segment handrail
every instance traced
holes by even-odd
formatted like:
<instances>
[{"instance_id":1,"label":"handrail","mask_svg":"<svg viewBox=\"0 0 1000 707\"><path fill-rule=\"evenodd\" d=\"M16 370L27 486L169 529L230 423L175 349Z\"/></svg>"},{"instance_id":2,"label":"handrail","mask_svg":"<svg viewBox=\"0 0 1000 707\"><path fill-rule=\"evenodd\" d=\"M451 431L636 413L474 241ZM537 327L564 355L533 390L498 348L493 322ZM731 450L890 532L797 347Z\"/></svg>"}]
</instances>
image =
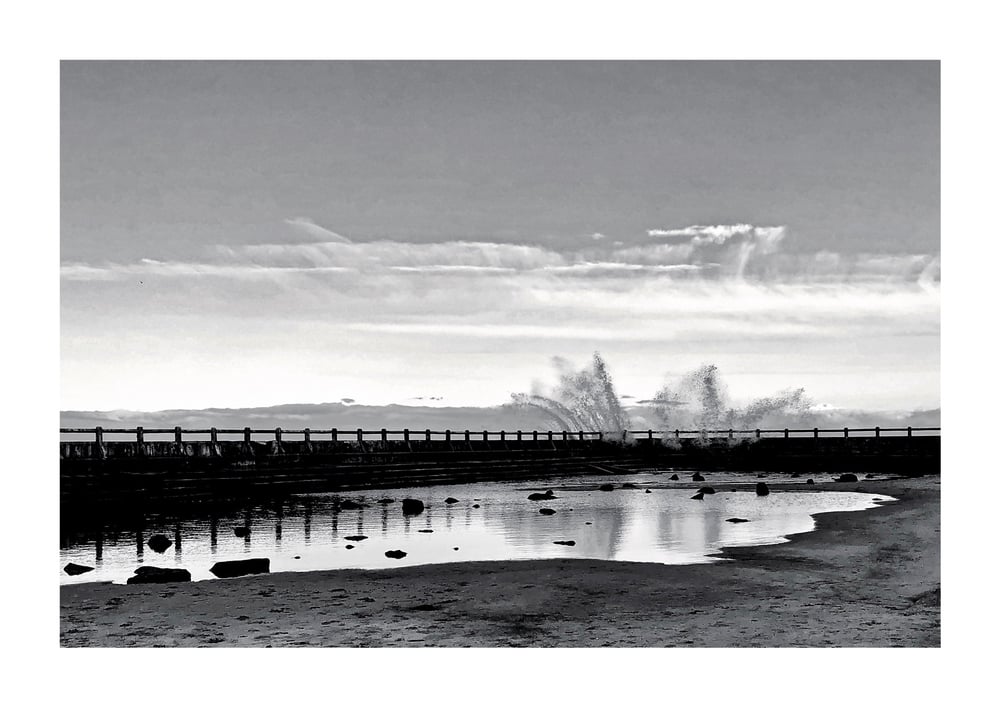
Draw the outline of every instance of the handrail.
<instances>
[{"instance_id":1,"label":"handrail","mask_svg":"<svg viewBox=\"0 0 1000 707\"><path fill-rule=\"evenodd\" d=\"M97 442L102 443L104 434L135 434L137 442L143 442L146 434L173 434L177 443L181 442L184 434L208 434L215 443L219 435L244 435L244 441L249 441L252 435L272 435L279 443L284 435L303 435L306 441L312 441L316 437L328 438L333 441L364 440L375 436L386 442L389 435L402 436L404 441L431 441L435 436L446 441L487 441L491 439L502 441L562 441L592 439L617 438L621 433L595 431L515 430L517 431L402 429L397 430L381 429L377 430L328 428L319 429L249 428L167 428L163 427L105 428L99 426L90 428L60 428L60 434L92 434ZM629 430L624 433L638 439L652 439L656 436L664 438L696 435L702 437L729 437L753 435L756 439L766 435L780 434L786 439L792 434L812 434L815 438L833 433L847 437L852 433L874 433L875 438L884 433L906 433L909 437L915 432L941 432L941 427L876 427L843 428L719 429Z\"/></svg>"}]
</instances>

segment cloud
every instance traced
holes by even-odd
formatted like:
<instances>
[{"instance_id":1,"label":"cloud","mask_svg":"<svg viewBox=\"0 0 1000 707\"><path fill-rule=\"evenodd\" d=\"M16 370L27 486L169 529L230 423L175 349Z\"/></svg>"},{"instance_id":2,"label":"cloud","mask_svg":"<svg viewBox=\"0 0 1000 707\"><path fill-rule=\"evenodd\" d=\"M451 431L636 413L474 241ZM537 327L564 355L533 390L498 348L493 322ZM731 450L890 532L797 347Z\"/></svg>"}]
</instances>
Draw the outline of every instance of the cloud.
<instances>
[{"instance_id":1,"label":"cloud","mask_svg":"<svg viewBox=\"0 0 1000 707\"><path fill-rule=\"evenodd\" d=\"M298 231L321 241L332 242L350 243L351 241L347 238L316 224L313 220L305 217L295 217L297 218L285 219L285 223L291 226Z\"/></svg>"},{"instance_id":2,"label":"cloud","mask_svg":"<svg viewBox=\"0 0 1000 707\"><path fill-rule=\"evenodd\" d=\"M604 234L597 232L594 233L589 237L593 240L597 241L605 239L606 237Z\"/></svg>"}]
</instances>

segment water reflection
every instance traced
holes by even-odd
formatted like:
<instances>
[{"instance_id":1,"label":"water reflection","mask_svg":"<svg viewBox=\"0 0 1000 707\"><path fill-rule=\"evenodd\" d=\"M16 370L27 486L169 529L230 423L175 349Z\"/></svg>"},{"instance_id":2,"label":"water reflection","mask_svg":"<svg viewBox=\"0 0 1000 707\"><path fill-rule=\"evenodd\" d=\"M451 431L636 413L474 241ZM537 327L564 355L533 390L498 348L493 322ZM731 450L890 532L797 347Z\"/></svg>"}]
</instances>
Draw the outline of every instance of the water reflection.
<instances>
[{"instance_id":1,"label":"water reflection","mask_svg":"<svg viewBox=\"0 0 1000 707\"><path fill-rule=\"evenodd\" d=\"M669 563L712 562L710 554L725 546L779 542L785 534L808 531L814 526L809 514L829 510L859 510L873 506L871 495L852 492L776 492L767 497L757 497L750 482L742 492L721 492L693 502L690 485L668 483L649 474L614 478L616 486L627 480L641 486L636 490L597 491L601 478L546 483L555 489L557 498L540 502L527 501L527 494L540 490L513 483L474 484L469 486L406 489L368 494L361 492L307 496L229 511L208 509L202 517L145 517L113 522L92 519L90 527L65 527L60 534L60 563L97 561L97 570L77 578L63 577L63 582L123 581L142 563L154 559L145 552L147 529L173 529L174 553L155 556L155 564L188 568L195 579L209 578L207 570L216 559L233 559L250 554L270 558L272 571L293 571L348 567L374 568L439 562L566 557ZM426 510L418 516L403 516L399 499L408 497L424 499ZM348 526L344 534L369 536L346 553L339 527L341 520ZM408 553L403 561L385 558L385 550L402 549ZM386 495L398 499L394 504L383 504L373 517L374 504ZM318 537L312 530L329 521L330 535ZM363 506L357 510L341 510L340 503L349 499ZM733 516L750 519L750 523L726 523ZM233 529L243 526L251 532L238 538ZM450 495L462 500L453 505L442 501ZM556 511L551 516L538 513L543 506ZM642 484L655 487L650 494L643 493ZM553 543L574 540L572 548Z\"/></svg>"}]
</instances>

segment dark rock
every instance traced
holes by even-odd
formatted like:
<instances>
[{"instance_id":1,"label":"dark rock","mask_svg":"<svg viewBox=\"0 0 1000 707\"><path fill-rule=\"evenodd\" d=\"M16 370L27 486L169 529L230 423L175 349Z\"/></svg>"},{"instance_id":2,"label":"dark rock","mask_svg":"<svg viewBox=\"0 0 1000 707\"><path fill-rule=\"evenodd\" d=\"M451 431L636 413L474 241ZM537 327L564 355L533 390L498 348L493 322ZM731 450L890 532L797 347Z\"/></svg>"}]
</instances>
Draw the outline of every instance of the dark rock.
<instances>
[{"instance_id":1,"label":"dark rock","mask_svg":"<svg viewBox=\"0 0 1000 707\"><path fill-rule=\"evenodd\" d=\"M172 545L172 541L166 536L162 534L155 534L148 539L147 544L151 549L158 553L163 553Z\"/></svg>"},{"instance_id":2,"label":"dark rock","mask_svg":"<svg viewBox=\"0 0 1000 707\"><path fill-rule=\"evenodd\" d=\"M567 546L575 546L575 541L571 540L565 540L561 541L554 541L554 544L564 545Z\"/></svg>"},{"instance_id":3,"label":"dark rock","mask_svg":"<svg viewBox=\"0 0 1000 707\"><path fill-rule=\"evenodd\" d=\"M801 476L801 474L797 472L795 472L791 474L790 478L800 478Z\"/></svg>"},{"instance_id":4,"label":"dark rock","mask_svg":"<svg viewBox=\"0 0 1000 707\"><path fill-rule=\"evenodd\" d=\"M237 537L244 538L248 537L250 533L250 529L247 527L234 527L233 530L235 536Z\"/></svg>"},{"instance_id":5,"label":"dark rock","mask_svg":"<svg viewBox=\"0 0 1000 707\"><path fill-rule=\"evenodd\" d=\"M650 494L651 492L651 490L646 488L645 493Z\"/></svg>"},{"instance_id":6,"label":"dark rock","mask_svg":"<svg viewBox=\"0 0 1000 707\"><path fill-rule=\"evenodd\" d=\"M70 576L74 576L95 570L93 567L81 565L70 562L64 567L64 571Z\"/></svg>"},{"instance_id":7,"label":"dark rock","mask_svg":"<svg viewBox=\"0 0 1000 707\"><path fill-rule=\"evenodd\" d=\"M480 508L480 504L477 503L472 505L472 508L476 509Z\"/></svg>"},{"instance_id":8,"label":"dark rock","mask_svg":"<svg viewBox=\"0 0 1000 707\"><path fill-rule=\"evenodd\" d=\"M391 550L384 552L385 556L391 558L396 559L400 559L406 556L407 554L406 552L399 550Z\"/></svg>"},{"instance_id":9,"label":"dark rock","mask_svg":"<svg viewBox=\"0 0 1000 707\"><path fill-rule=\"evenodd\" d=\"M765 496L769 495L770 491L766 483L762 482L758 482L756 485L756 494L759 496Z\"/></svg>"},{"instance_id":10,"label":"dark rock","mask_svg":"<svg viewBox=\"0 0 1000 707\"><path fill-rule=\"evenodd\" d=\"M600 492L601 491L613 491L614 489L614 485L612 484L604 484L599 487Z\"/></svg>"},{"instance_id":11,"label":"dark rock","mask_svg":"<svg viewBox=\"0 0 1000 707\"><path fill-rule=\"evenodd\" d=\"M460 502L458 500L458 499L451 497L447 497L444 502L448 504L452 504Z\"/></svg>"},{"instance_id":12,"label":"dark rock","mask_svg":"<svg viewBox=\"0 0 1000 707\"><path fill-rule=\"evenodd\" d=\"M533 493L528 496L528 500L536 501L553 499L556 498L551 488L543 493Z\"/></svg>"},{"instance_id":13,"label":"dark rock","mask_svg":"<svg viewBox=\"0 0 1000 707\"><path fill-rule=\"evenodd\" d=\"M185 569L175 568L161 568L150 566L143 566L135 569L135 576L127 578L126 584L162 583L185 582L191 581L191 575L189 571Z\"/></svg>"},{"instance_id":14,"label":"dark rock","mask_svg":"<svg viewBox=\"0 0 1000 707\"><path fill-rule=\"evenodd\" d=\"M301 557L301 556L297 555L292 558L297 560L302 558Z\"/></svg>"},{"instance_id":15,"label":"dark rock","mask_svg":"<svg viewBox=\"0 0 1000 707\"><path fill-rule=\"evenodd\" d=\"M395 502L394 499L389 498L385 498L377 501L377 503L381 504L382 505L387 505L391 504Z\"/></svg>"},{"instance_id":16,"label":"dark rock","mask_svg":"<svg viewBox=\"0 0 1000 707\"><path fill-rule=\"evenodd\" d=\"M353 535L351 536L345 536L344 539L349 541L358 542L365 540L369 537L368 536L360 535Z\"/></svg>"},{"instance_id":17,"label":"dark rock","mask_svg":"<svg viewBox=\"0 0 1000 707\"><path fill-rule=\"evenodd\" d=\"M354 549L355 546L351 544L347 544L346 546L345 544L345 549L350 550L350 549Z\"/></svg>"},{"instance_id":18,"label":"dark rock","mask_svg":"<svg viewBox=\"0 0 1000 707\"><path fill-rule=\"evenodd\" d=\"M585 522L585 525L592 525L592 522Z\"/></svg>"},{"instance_id":19,"label":"dark rock","mask_svg":"<svg viewBox=\"0 0 1000 707\"><path fill-rule=\"evenodd\" d=\"M677 474L673 474L673 475L669 477L669 480L675 481L679 480L679 478Z\"/></svg>"},{"instance_id":20,"label":"dark rock","mask_svg":"<svg viewBox=\"0 0 1000 707\"><path fill-rule=\"evenodd\" d=\"M726 519L726 522L735 523L745 523L750 521L747 519L741 518L737 518L733 517L735 518L730 518Z\"/></svg>"},{"instance_id":21,"label":"dark rock","mask_svg":"<svg viewBox=\"0 0 1000 707\"><path fill-rule=\"evenodd\" d=\"M695 495L691 497L694 500L703 500L704 496L705 495L701 492L695 494Z\"/></svg>"},{"instance_id":22,"label":"dark rock","mask_svg":"<svg viewBox=\"0 0 1000 707\"><path fill-rule=\"evenodd\" d=\"M416 532L423 533L432 533L434 532L433 529L421 529Z\"/></svg>"},{"instance_id":23,"label":"dark rock","mask_svg":"<svg viewBox=\"0 0 1000 707\"><path fill-rule=\"evenodd\" d=\"M216 562L209 570L215 576L221 578L237 577L246 575L270 573L270 560L267 558L250 558L248 559Z\"/></svg>"},{"instance_id":24,"label":"dark rock","mask_svg":"<svg viewBox=\"0 0 1000 707\"><path fill-rule=\"evenodd\" d=\"M628 482L621 484L621 489L636 489L638 488L635 484Z\"/></svg>"},{"instance_id":25,"label":"dark rock","mask_svg":"<svg viewBox=\"0 0 1000 707\"><path fill-rule=\"evenodd\" d=\"M704 481L704 478L700 473L696 472L691 477L692 481L700 482Z\"/></svg>"},{"instance_id":26,"label":"dark rock","mask_svg":"<svg viewBox=\"0 0 1000 707\"><path fill-rule=\"evenodd\" d=\"M856 482L859 480L855 474L846 473L841 475L834 481L841 482Z\"/></svg>"},{"instance_id":27,"label":"dark rock","mask_svg":"<svg viewBox=\"0 0 1000 707\"><path fill-rule=\"evenodd\" d=\"M404 515L417 515L423 512L424 508L424 504L422 501L414 499L404 499L402 502L402 510Z\"/></svg>"},{"instance_id":28,"label":"dark rock","mask_svg":"<svg viewBox=\"0 0 1000 707\"><path fill-rule=\"evenodd\" d=\"M811 479L807 479L805 483L808 485L812 485L815 483L813 479L809 478Z\"/></svg>"},{"instance_id":29,"label":"dark rock","mask_svg":"<svg viewBox=\"0 0 1000 707\"><path fill-rule=\"evenodd\" d=\"M365 506L359 503L348 499L349 500L344 500L339 503L339 508L342 510L356 510L363 509Z\"/></svg>"},{"instance_id":30,"label":"dark rock","mask_svg":"<svg viewBox=\"0 0 1000 707\"><path fill-rule=\"evenodd\" d=\"M459 550L459 547L453 547L454 552Z\"/></svg>"},{"instance_id":31,"label":"dark rock","mask_svg":"<svg viewBox=\"0 0 1000 707\"><path fill-rule=\"evenodd\" d=\"M545 515L553 515L557 512L553 509L549 508L541 508L539 511L540 514Z\"/></svg>"},{"instance_id":32,"label":"dark rock","mask_svg":"<svg viewBox=\"0 0 1000 707\"><path fill-rule=\"evenodd\" d=\"M715 494L716 492L713 487L707 486L703 487L698 490L699 493L707 494L712 495L710 494Z\"/></svg>"}]
</instances>

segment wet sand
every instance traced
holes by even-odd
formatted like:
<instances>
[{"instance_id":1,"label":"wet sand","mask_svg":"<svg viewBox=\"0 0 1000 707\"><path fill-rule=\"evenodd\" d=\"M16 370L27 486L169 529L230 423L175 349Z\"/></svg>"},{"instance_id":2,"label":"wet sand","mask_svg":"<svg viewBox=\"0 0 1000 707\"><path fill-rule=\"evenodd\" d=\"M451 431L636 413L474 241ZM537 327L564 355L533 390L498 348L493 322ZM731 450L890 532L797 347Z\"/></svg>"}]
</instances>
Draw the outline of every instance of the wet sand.
<instances>
[{"instance_id":1,"label":"wet sand","mask_svg":"<svg viewBox=\"0 0 1000 707\"><path fill-rule=\"evenodd\" d=\"M547 560L461 563L382 570L349 570L281 574L168 585L76 584L60 588L60 644L66 646L487 646L940 646L940 495L939 476L916 479L816 485L813 490L861 491L892 496L900 500L868 511L827 513L816 516L818 530L791 537L791 543L725 550L729 562L682 566L585 560Z\"/></svg>"}]
</instances>

